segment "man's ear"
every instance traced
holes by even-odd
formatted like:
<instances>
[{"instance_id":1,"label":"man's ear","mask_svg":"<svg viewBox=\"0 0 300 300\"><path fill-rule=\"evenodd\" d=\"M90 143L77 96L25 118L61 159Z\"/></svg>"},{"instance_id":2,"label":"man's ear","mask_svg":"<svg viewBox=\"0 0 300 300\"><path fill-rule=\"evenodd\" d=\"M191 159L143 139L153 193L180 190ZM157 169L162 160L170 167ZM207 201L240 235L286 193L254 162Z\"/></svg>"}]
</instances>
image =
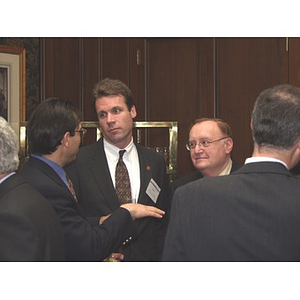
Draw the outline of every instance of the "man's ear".
<instances>
[{"instance_id":1,"label":"man's ear","mask_svg":"<svg viewBox=\"0 0 300 300\"><path fill-rule=\"evenodd\" d=\"M131 114L132 119L134 119L137 115L137 113L135 105L134 104L131 108L130 112Z\"/></svg>"},{"instance_id":2,"label":"man's ear","mask_svg":"<svg viewBox=\"0 0 300 300\"><path fill-rule=\"evenodd\" d=\"M300 142L299 140L291 150L290 159L290 166L288 166L290 170L291 169L293 168L299 163L300 159Z\"/></svg>"},{"instance_id":3,"label":"man's ear","mask_svg":"<svg viewBox=\"0 0 300 300\"><path fill-rule=\"evenodd\" d=\"M70 132L66 132L63 137L61 141L61 145L66 146L64 147L69 147L70 143Z\"/></svg>"},{"instance_id":4,"label":"man's ear","mask_svg":"<svg viewBox=\"0 0 300 300\"><path fill-rule=\"evenodd\" d=\"M226 152L227 153L231 153L231 152L233 148L233 140L232 138L228 138L225 140Z\"/></svg>"}]
</instances>

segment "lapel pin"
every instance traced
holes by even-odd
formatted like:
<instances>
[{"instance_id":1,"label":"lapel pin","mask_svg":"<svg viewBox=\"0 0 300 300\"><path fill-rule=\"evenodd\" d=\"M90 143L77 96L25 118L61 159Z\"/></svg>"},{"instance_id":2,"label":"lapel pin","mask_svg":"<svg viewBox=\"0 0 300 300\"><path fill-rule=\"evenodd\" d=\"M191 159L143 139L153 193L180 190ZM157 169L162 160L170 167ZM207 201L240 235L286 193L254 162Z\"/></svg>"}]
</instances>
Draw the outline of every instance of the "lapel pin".
<instances>
[{"instance_id":1,"label":"lapel pin","mask_svg":"<svg viewBox=\"0 0 300 300\"><path fill-rule=\"evenodd\" d=\"M151 169L151 168L148 164L146 168L149 172Z\"/></svg>"}]
</instances>

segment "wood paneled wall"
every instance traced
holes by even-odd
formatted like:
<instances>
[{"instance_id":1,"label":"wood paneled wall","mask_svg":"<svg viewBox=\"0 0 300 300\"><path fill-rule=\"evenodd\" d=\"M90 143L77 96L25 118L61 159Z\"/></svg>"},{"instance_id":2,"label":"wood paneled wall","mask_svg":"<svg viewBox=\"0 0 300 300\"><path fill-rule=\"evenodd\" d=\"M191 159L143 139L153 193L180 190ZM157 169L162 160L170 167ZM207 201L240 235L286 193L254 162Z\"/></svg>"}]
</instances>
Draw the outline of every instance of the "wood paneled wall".
<instances>
[{"instance_id":1,"label":"wood paneled wall","mask_svg":"<svg viewBox=\"0 0 300 300\"><path fill-rule=\"evenodd\" d=\"M179 121L178 150L178 177L193 170L189 155L185 147L188 137L189 126L194 119L200 117L220 117L231 125L234 136L233 158L241 164L252 153L252 140L250 130L250 115L254 101L260 92L264 89L277 84L288 83L300 86L300 59L299 55L300 43L299 39L273 38L42 38L42 98L59 97L68 99L81 109L85 121L96 120L91 102L92 90L95 83L106 77L117 78L128 84L134 94L138 113L136 121ZM151 133L146 140L154 146L162 144L161 133Z\"/></svg>"},{"instance_id":2,"label":"wood paneled wall","mask_svg":"<svg viewBox=\"0 0 300 300\"><path fill-rule=\"evenodd\" d=\"M244 159L252 154L252 138L250 132L250 117L254 102L261 91L269 87L279 84L288 82L288 70L287 59L288 53L285 48L285 39L275 38L220 38L216 40L216 80L217 116L227 121L232 126L234 137L234 145L233 156L238 162L243 163Z\"/></svg>"}]
</instances>

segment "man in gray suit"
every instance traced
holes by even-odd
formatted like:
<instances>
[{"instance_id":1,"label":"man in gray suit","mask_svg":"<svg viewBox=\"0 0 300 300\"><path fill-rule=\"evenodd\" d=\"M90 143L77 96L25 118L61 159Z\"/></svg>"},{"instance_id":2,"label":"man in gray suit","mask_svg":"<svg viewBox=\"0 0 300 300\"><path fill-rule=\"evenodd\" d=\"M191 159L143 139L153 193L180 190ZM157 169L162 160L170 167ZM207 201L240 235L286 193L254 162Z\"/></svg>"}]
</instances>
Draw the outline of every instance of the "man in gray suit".
<instances>
[{"instance_id":1,"label":"man in gray suit","mask_svg":"<svg viewBox=\"0 0 300 300\"><path fill-rule=\"evenodd\" d=\"M170 222L166 238L163 255L163 261L300 261L300 190L299 179L293 176L289 170L299 162L300 156L300 89L289 85L280 85L263 91L256 100L252 114L251 125L254 144L254 149L252 157L247 159L244 166L229 176L206 178L186 185L177 189L173 199Z\"/></svg>"},{"instance_id":2,"label":"man in gray suit","mask_svg":"<svg viewBox=\"0 0 300 300\"><path fill-rule=\"evenodd\" d=\"M0 117L0 246L0 261L63 261L65 257L63 232L58 218L54 210L44 197L34 189L22 178L15 172L18 168L19 163L18 152L18 140L16 135L13 130L4 118Z\"/></svg>"}]
</instances>

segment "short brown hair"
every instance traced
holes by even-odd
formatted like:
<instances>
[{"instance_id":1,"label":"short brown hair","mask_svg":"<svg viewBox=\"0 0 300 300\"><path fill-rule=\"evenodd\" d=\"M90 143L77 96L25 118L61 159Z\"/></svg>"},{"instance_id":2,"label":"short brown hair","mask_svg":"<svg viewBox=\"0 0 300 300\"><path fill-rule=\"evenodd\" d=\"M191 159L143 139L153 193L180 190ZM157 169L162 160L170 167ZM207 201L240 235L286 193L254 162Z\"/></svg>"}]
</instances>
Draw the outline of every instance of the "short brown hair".
<instances>
[{"instance_id":1,"label":"short brown hair","mask_svg":"<svg viewBox=\"0 0 300 300\"><path fill-rule=\"evenodd\" d=\"M93 91L94 101L95 101L99 98L105 97L108 96L120 96L124 97L128 110L132 110L131 109L134 104L133 95L131 91L128 86L121 81L117 79L112 79L106 78L102 80L102 81L95 85L95 87Z\"/></svg>"}]
</instances>

